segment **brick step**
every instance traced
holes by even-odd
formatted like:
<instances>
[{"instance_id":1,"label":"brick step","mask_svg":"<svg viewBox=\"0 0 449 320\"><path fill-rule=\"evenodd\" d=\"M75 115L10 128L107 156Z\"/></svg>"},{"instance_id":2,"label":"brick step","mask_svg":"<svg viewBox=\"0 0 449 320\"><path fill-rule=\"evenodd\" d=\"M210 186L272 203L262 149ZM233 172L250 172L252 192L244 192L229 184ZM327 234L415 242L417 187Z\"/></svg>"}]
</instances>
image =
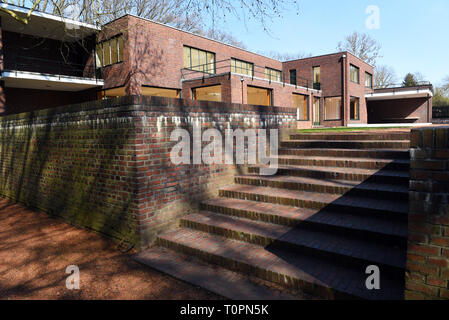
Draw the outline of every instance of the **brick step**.
<instances>
[{"instance_id":1,"label":"brick step","mask_svg":"<svg viewBox=\"0 0 449 320\"><path fill-rule=\"evenodd\" d=\"M307 293L319 296L326 299L356 297L368 299L403 299L403 278L383 272L381 290L367 290L365 286L366 277L365 268L344 265L337 262L322 258L297 252L286 251L275 247L263 247L241 241L232 240L219 236L189 229L181 228L164 233L157 238L158 245L180 252L190 256L195 256L207 262L212 263L240 272L258 277L264 280L270 281L289 288L302 290Z\"/></svg>"},{"instance_id":2,"label":"brick step","mask_svg":"<svg viewBox=\"0 0 449 320\"><path fill-rule=\"evenodd\" d=\"M356 168L363 169L373 169L402 170L409 171L410 167L410 161L407 159L381 159L359 158L337 157L309 156L279 155L277 157L279 165L288 165L330 167Z\"/></svg>"},{"instance_id":3,"label":"brick step","mask_svg":"<svg viewBox=\"0 0 449 320\"><path fill-rule=\"evenodd\" d=\"M410 157L409 150L397 149L349 149L315 148L311 149L289 148L280 148L278 153L281 155L308 156L325 157L355 158L387 159L409 159Z\"/></svg>"},{"instance_id":4,"label":"brick step","mask_svg":"<svg viewBox=\"0 0 449 320\"><path fill-rule=\"evenodd\" d=\"M240 185L229 185L219 189L219 196L223 197L255 201L285 205L296 207L330 211L353 213L365 215L386 216L395 219L406 219L408 212L408 202L404 202L384 199L373 199L349 196L297 191L284 189L252 186Z\"/></svg>"},{"instance_id":5,"label":"brick step","mask_svg":"<svg viewBox=\"0 0 449 320\"><path fill-rule=\"evenodd\" d=\"M324 140L328 141L337 140L344 140L348 141L353 140L397 140L395 141L404 140L410 140L410 132L369 132L371 133L362 132L340 133L333 132L331 133L302 133L290 135L290 139L295 140Z\"/></svg>"},{"instance_id":6,"label":"brick step","mask_svg":"<svg viewBox=\"0 0 449 320\"><path fill-rule=\"evenodd\" d=\"M248 175L241 175L234 178L236 184L259 186L285 189L301 191L336 194L347 194L363 197L386 199L391 199L403 201L407 201L409 196L408 185L397 185L374 183L374 182L336 181L293 176L270 176Z\"/></svg>"},{"instance_id":7,"label":"brick step","mask_svg":"<svg viewBox=\"0 0 449 320\"><path fill-rule=\"evenodd\" d=\"M289 140L285 141L281 141L280 146L283 148L328 148L351 149L407 149L408 151L410 145L410 141L393 140L389 141L375 140L352 140L354 141L338 140L329 141L323 140Z\"/></svg>"},{"instance_id":8,"label":"brick step","mask_svg":"<svg viewBox=\"0 0 449 320\"><path fill-rule=\"evenodd\" d=\"M284 165L278 165L277 175L292 176L331 180L337 180L380 183L387 184L395 184L408 185L409 181L409 172L402 171L380 170L375 170L351 168L316 167ZM248 169L248 173L253 174L260 174L259 169L264 165L251 165Z\"/></svg>"},{"instance_id":9,"label":"brick step","mask_svg":"<svg viewBox=\"0 0 449 320\"><path fill-rule=\"evenodd\" d=\"M154 247L141 252L133 257L136 261L157 270L170 275L181 280L203 288L223 297L230 299L241 300L291 300L298 299L299 297L256 283L244 275L216 265L208 264L198 259L161 247Z\"/></svg>"},{"instance_id":10,"label":"brick step","mask_svg":"<svg viewBox=\"0 0 449 320\"><path fill-rule=\"evenodd\" d=\"M396 246L392 244L388 245L382 243L370 241L362 238L357 238L350 234L344 235L315 230L310 230L298 227L290 227L262 222L258 222L237 217L228 216L206 211L191 214L181 219L181 226L204 232L216 234L228 238L264 246L270 245L294 251L299 251L320 256L326 256L350 264L354 263L362 266L377 265L382 269L397 269L401 273L405 267L405 254L406 250L404 244Z\"/></svg>"},{"instance_id":11,"label":"brick step","mask_svg":"<svg viewBox=\"0 0 449 320\"><path fill-rule=\"evenodd\" d=\"M387 243L405 243L408 232L406 221L387 219L383 219L379 217L322 210L316 210L304 208L300 208L282 205L229 198L214 198L203 201L200 205L200 209L231 216L239 217L251 220L292 227L296 226L312 230L319 230L343 234L349 233L369 239L373 239Z\"/></svg>"}]
</instances>

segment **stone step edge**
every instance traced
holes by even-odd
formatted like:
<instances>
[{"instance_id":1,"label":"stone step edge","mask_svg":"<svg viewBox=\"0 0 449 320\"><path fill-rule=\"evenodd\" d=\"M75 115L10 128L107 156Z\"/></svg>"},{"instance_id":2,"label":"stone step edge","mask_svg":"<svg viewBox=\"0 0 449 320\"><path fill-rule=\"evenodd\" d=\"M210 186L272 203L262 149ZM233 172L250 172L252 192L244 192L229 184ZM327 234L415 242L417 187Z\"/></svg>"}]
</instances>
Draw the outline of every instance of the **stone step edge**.
<instances>
[{"instance_id":1,"label":"stone step edge","mask_svg":"<svg viewBox=\"0 0 449 320\"><path fill-rule=\"evenodd\" d=\"M205 202L214 202L210 199L206 201L203 201L200 205L200 211L207 211L225 215L232 217L237 217L253 221L268 223L290 227L294 227L302 223L305 223L313 225L321 225L332 228L348 230L352 230L358 232L365 232L376 235L407 240L407 235L382 232L377 230L373 230L356 227L350 227L333 223L329 223L311 220L308 218L304 219L291 217L285 217L271 213L264 212L261 210L257 210L239 209L219 204L207 203ZM224 209L231 209L231 213L224 212ZM337 214L345 214L343 213L334 213ZM278 207L282 205L274 205ZM245 201L244 199L239 201Z\"/></svg>"},{"instance_id":2,"label":"stone step edge","mask_svg":"<svg viewBox=\"0 0 449 320\"><path fill-rule=\"evenodd\" d=\"M324 254L330 254L336 257L339 256L349 259L353 259L361 263L380 265L400 269L405 269L405 265L399 265L383 261L371 260L366 259L357 255L349 255L344 253L317 247L306 245L308 244L299 244L290 242L286 240L280 240L272 238L271 236L265 233L261 232L256 233L254 232L249 233L249 232L238 230L238 228L234 226L230 229L226 229L211 223L194 221L189 215L184 217L180 221L181 227L187 228L202 232L209 233L229 239L248 243L264 247L277 243L281 245L287 245L306 249L310 251L318 251Z\"/></svg>"},{"instance_id":3,"label":"stone step edge","mask_svg":"<svg viewBox=\"0 0 449 320\"><path fill-rule=\"evenodd\" d=\"M219 196L221 197L244 200L249 200L261 202L269 203L292 206L293 207L313 209L320 210L325 208L330 205L332 206L343 207L357 208L361 209L386 212L393 214L407 215L408 211L387 210L378 208L374 208L366 206L362 206L353 204L345 204L330 202L325 202L317 200L305 199L297 198L293 198L285 196L276 196L263 194L259 194L254 191L236 191L227 189L224 187L219 189ZM231 195L227 195L228 192L237 192L245 195L245 199ZM250 195L250 198L256 198L253 200L248 198ZM255 187L258 188L266 188L264 187ZM277 194L274 191L273 194ZM278 189L276 188L270 188L273 189Z\"/></svg>"},{"instance_id":4,"label":"stone step edge","mask_svg":"<svg viewBox=\"0 0 449 320\"><path fill-rule=\"evenodd\" d=\"M271 288L263 284L258 284L248 276L242 274L217 265L208 265L194 258L185 256L184 254L168 249L160 247L153 247L133 256L134 260L153 269L157 270L178 279L194 285L231 300L299 300L304 293L297 292L295 295L280 291L275 288ZM163 256L164 261L160 262L154 260ZM186 272L194 270L196 274ZM180 266L179 262L183 263Z\"/></svg>"},{"instance_id":5,"label":"stone step edge","mask_svg":"<svg viewBox=\"0 0 449 320\"><path fill-rule=\"evenodd\" d=\"M253 180L262 180L269 187L291 190L304 191L335 194L344 194L352 190L362 191L385 192L391 193L408 195L408 190L390 190L379 188L376 188L375 183L365 182L365 184L359 182L340 180L345 181L348 185L326 185L320 184L319 179L307 178L313 180L318 180L315 182L290 181L279 179L281 180L275 180L270 178L266 176L252 175L236 175L234 178L234 183L239 184L248 185L248 183L242 182L238 182L244 179ZM276 184L295 184L308 187L314 190L302 190L286 188L281 186L276 186ZM263 186L259 184L253 184L256 186ZM291 176L292 178L298 178L294 176ZM282 177L291 177L287 176L280 176ZM382 184L378 184L378 187Z\"/></svg>"},{"instance_id":6,"label":"stone step edge","mask_svg":"<svg viewBox=\"0 0 449 320\"><path fill-rule=\"evenodd\" d=\"M203 261L213 264L218 265L230 270L247 274L252 274L259 278L288 288L297 291L304 291L305 293L320 297L324 299L334 299L338 297L347 298L359 298L344 292L338 291L318 281L311 281L300 278L296 278L286 275L274 272L268 269L264 269L257 266L247 264L246 262L233 258L222 256L176 242L170 239L165 239L161 234L157 239L157 245L179 252L189 256L194 256Z\"/></svg>"}]
</instances>

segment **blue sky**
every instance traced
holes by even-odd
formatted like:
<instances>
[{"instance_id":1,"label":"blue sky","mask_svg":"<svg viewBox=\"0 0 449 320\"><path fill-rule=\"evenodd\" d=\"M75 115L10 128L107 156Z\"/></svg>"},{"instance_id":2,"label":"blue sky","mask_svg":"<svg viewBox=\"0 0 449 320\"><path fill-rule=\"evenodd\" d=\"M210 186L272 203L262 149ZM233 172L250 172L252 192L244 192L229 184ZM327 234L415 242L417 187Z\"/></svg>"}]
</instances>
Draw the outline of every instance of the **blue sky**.
<instances>
[{"instance_id":1,"label":"blue sky","mask_svg":"<svg viewBox=\"0 0 449 320\"><path fill-rule=\"evenodd\" d=\"M429 0L425 1L407 0L345 0L341 1L329 0L313 1L298 0L300 11L299 17L295 12L284 13L282 19L277 19L269 24L271 35L264 32L260 24L250 22L245 25L236 19L230 19L222 28L230 32L247 46L250 51L263 52L275 51L288 53L303 52L317 55L335 52L337 43L347 35L355 31L367 33L380 42L382 46L381 51L382 58L378 60L378 64L384 64L393 67L400 82L407 72L419 72L435 85L439 84L443 78L449 75L449 0ZM380 10L380 30L371 30L367 28L365 22L368 16L365 12L368 5L377 5Z\"/></svg>"}]
</instances>

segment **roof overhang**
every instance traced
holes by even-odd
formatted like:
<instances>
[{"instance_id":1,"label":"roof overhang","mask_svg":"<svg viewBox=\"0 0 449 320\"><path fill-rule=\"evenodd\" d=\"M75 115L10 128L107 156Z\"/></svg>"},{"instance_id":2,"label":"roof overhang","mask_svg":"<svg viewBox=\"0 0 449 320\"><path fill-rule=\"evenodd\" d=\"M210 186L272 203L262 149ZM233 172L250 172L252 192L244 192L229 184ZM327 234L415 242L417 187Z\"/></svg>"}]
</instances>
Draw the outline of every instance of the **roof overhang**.
<instances>
[{"instance_id":1,"label":"roof overhang","mask_svg":"<svg viewBox=\"0 0 449 320\"><path fill-rule=\"evenodd\" d=\"M56 40L73 41L84 38L95 34L102 29L94 25L42 12L36 11L32 11L28 24L24 24L18 21L6 12L0 10L1 24L3 30L13 32L25 34L38 37L48 38ZM29 9L5 3L0 3L0 7L12 11L20 17L23 18L28 14Z\"/></svg>"},{"instance_id":2,"label":"roof overhang","mask_svg":"<svg viewBox=\"0 0 449 320\"><path fill-rule=\"evenodd\" d=\"M104 85L104 81L100 79L83 78L60 75L53 75L36 73L10 70L5 70L2 74L1 79L5 84L6 87L17 88L22 88L43 90L70 91L74 92L97 87L101 87Z\"/></svg>"},{"instance_id":3,"label":"roof overhang","mask_svg":"<svg viewBox=\"0 0 449 320\"><path fill-rule=\"evenodd\" d=\"M432 90L425 88L427 89L400 90L396 91L382 92L366 93L365 96L368 101L387 100L400 99L423 98L427 98L433 96Z\"/></svg>"}]
</instances>

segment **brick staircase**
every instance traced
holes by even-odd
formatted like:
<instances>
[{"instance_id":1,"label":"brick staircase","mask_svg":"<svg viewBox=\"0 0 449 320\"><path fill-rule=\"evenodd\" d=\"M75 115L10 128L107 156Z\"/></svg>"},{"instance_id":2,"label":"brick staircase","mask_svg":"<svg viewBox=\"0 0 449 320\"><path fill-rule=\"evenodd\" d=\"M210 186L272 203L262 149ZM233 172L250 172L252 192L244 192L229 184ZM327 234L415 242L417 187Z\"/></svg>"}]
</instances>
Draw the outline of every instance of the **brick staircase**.
<instances>
[{"instance_id":1,"label":"brick staircase","mask_svg":"<svg viewBox=\"0 0 449 320\"><path fill-rule=\"evenodd\" d=\"M152 267L230 298L245 299L283 299L296 298L289 293L301 291L314 297L327 299L344 298L381 299L403 299L407 240L408 187L409 175L409 132L389 131L382 133L344 133L296 134L280 144L278 173L274 176L258 176L260 166L251 166L246 175L235 176L235 183L219 189L219 197L202 202L199 211L181 219L179 228L161 234L157 240L157 246L140 253L135 259ZM380 290L367 290L364 284L368 275L364 272L369 264L380 267ZM251 280L256 278L287 290L276 291Z\"/></svg>"}]
</instances>

